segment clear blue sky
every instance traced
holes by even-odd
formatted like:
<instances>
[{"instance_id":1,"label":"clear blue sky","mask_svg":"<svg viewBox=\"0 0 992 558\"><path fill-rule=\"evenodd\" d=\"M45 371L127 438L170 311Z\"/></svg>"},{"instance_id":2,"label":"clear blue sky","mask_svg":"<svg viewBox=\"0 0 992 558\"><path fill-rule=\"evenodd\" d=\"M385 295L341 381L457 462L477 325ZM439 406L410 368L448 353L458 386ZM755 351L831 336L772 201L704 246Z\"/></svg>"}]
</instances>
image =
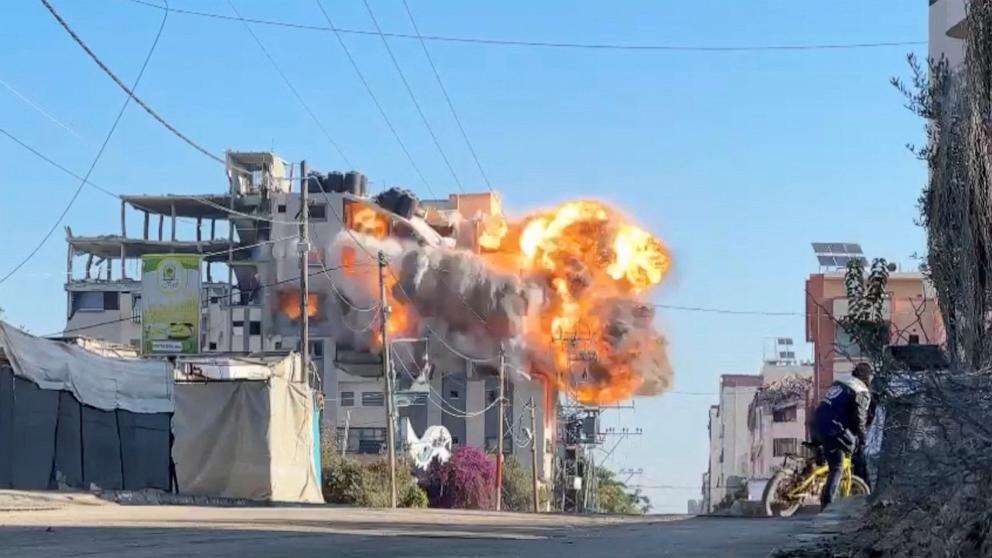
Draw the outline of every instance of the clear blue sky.
<instances>
[{"instance_id":1,"label":"clear blue sky","mask_svg":"<svg viewBox=\"0 0 992 558\"><path fill-rule=\"evenodd\" d=\"M809 241L861 241L868 253L911 265L910 255L925 248L914 205L927 171L903 146L922 139L921 124L906 110L888 78L907 74L906 47L854 50L707 53L573 50L431 42L430 49L486 169L512 211L521 212L576 197L600 197L624 209L671 245L676 257L673 277L655 294L656 302L679 305L802 312L804 277L816 268ZM424 34L574 42L659 43L700 46L905 41L926 40L926 10L923 2L849 0L825 3L754 1L647 2L466 2L410 0ZM241 24L173 14L138 92L177 126L213 150L273 148L284 156L330 170L345 166L266 61ZM82 175L123 101L122 94L64 33L38 1L7 2L0 44L0 78L74 130L78 138L49 121L8 91L0 87L0 126ZM360 85L332 34L256 26L256 31L353 163L378 183L402 184L428 195ZM637 401L636 410L615 412L606 422L644 428L645 436L620 445L609 466L645 469L641 482L694 488L648 490L659 511L683 511L686 498L696 497L707 454L707 409L716 395L671 394ZM721 315L671 310L658 318L671 343L677 392L716 392L719 374L758 371L764 338L781 335L803 338L802 318ZM223 168L182 144L132 104L91 180L119 193L211 192L225 188ZM7 273L45 232L78 184L0 136L0 186L5 194L0 219L0 272ZM121 0L74 2L54 2L77 32L127 81L132 80L156 31L162 12ZM0 288L0 303L11 321L45 334L64 326L64 245L61 227L36 258ZM345 36L360 65L436 193L456 190L376 36ZM416 42L397 38L391 43L458 174L469 189L484 188ZM81 234L117 233L119 204L87 187L64 222ZM233 0L244 16L324 24L314 2ZM373 29L359 0L324 0L338 27ZM385 31L411 31L399 0L371 0ZM172 0L174 7L231 14L222 0Z\"/></svg>"}]
</instances>

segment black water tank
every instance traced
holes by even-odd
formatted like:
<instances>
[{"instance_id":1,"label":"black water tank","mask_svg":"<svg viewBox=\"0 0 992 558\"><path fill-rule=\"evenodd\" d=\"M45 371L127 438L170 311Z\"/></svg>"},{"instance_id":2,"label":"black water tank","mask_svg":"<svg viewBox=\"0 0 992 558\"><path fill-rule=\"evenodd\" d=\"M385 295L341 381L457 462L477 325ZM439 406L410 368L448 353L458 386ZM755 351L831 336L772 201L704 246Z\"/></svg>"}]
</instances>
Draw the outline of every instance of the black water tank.
<instances>
[{"instance_id":1,"label":"black water tank","mask_svg":"<svg viewBox=\"0 0 992 558\"><path fill-rule=\"evenodd\" d=\"M306 179L307 189L308 193L318 193L322 191L321 186L322 181L322 177L320 173L315 171L308 173L307 180Z\"/></svg>"},{"instance_id":2,"label":"black water tank","mask_svg":"<svg viewBox=\"0 0 992 558\"><path fill-rule=\"evenodd\" d=\"M419 203L415 194L408 190L393 187L377 195L375 198L376 203L382 207L396 214L408 219L412 217L415 213Z\"/></svg>"},{"instance_id":3,"label":"black water tank","mask_svg":"<svg viewBox=\"0 0 992 558\"><path fill-rule=\"evenodd\" d=\"M335 193L339 193L343 191L344 187L344 174L338 171L332 171L325 176L322 182L322 187L324 192Z\"/></svg>"},{"instance_id":4,"label":"black water tank","mask_svg":"<svg viewBox=\"0 0 992 558\"><path fill-rule=\"evenodd\" d=\"M356 171L350 171L344 175L344 186L343 191L354 195L362 195L363 182L364 176L360 173Z\"/></svg>"}]
</instances>

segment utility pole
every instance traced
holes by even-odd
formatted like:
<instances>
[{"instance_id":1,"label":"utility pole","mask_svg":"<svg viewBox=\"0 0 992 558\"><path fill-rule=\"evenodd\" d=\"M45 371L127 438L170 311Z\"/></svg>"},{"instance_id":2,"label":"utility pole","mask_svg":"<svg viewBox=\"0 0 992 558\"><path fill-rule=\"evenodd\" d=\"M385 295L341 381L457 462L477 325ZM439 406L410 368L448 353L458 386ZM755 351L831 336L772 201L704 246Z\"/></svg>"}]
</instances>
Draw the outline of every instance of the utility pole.
<instances>
[{"instance_id":1,"label":"utility pole","mask_svg":"<svg viewBox=\"0 0 992 558\"><path fill-rule=\"evenodd\" d=\"M383 371L385 382L385 398L387 421L386 435L388 448L391 498L391 508L397 507L395 448L395 418L394 413L392 371L390 355L390 342L388 338L388 320L390 309L387 302L385 280L384 276L386 265L386 258L384 252L378 251L378 269L380 289L380 309Z\"/></svg>"},{"instance_id":2,"label":"utility pole","mask_svg":"<svg viewBox=\"0 0 992 558\"><path fill-rule=\"evenodd\" d=\"M504 436L505 426L504 422L505 404L505 356L502 347L499 352L498 369L499 386L498 393L498 435L497 448L496 471L496 511L501 511L503 478L504 454Z\"/></svg>"},{"instance_id":3,"label":"utility pole","mask_svg":"<svg viewBox=\"0 0 992 558\"><path fill-rule=\"evenodd\" d=\"M300 325L302 381L306 382L309 376L310 355L308 302L309 290L309 234L308 225L309 217L307 171L306 161L301 161L300 215L299 242L298 247L300 259Z\"/></svg>"},{"instance_id":4,"label":"utility pole","mask_svg":"<svg viewBox=\"0 0 992 558\"><path fill-rule=\"evenodd\" d=\"M539 513L539 495L538 484L537 437L535 407L534 397L531 396L529 402L531 433L532 474L533 509L534 513Z\"/></svg>"},{"instance_id":5,"label":"utility pole","mask_svg":"<svg viewBox=\"0 0 992 558\"><path fill-rule=\"evenodd\" d=\"M345 458L348 445L348 440L350 424L350 409L346 413L346 422L344 430L344 437L342 443L342 448L341 452L342 456L342 459Z\"/></svg>"}]
</instances>

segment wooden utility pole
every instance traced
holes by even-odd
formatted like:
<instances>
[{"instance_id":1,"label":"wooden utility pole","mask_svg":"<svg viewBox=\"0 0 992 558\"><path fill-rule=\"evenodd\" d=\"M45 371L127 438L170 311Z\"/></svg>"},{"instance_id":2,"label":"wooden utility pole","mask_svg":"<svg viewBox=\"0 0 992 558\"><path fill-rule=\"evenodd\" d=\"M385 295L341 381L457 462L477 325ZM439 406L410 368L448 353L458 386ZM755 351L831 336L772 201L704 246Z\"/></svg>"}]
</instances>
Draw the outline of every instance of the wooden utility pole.
<instances>
[{"instance_id":1,"label":"wooden utility pole","mask_svg":"<svg viewBox=\"0 0 992 558\"><path fill-rule=\"evenodd\" d=\"M310 359L309 332L308 298L309 292L309 236L308 223L309 219L307 169L306 161L301 161L300 214L299 243L298 247L300 260L300 321L301 357L303 381L308 379Z\"/></svg>"},{"instance_id":2,"label":"wooden utility pole","mask_svg":"<svg viewBox=\"0 0 992 558\"><path fill-rule=\"evenodd\" d=\"M380 290L380 320L382 347L382 354L383 372L385 383L385 398L387 425L386 434L389 461L390 479L391 507L396 509L397 501L396 483L395 440L395 421L393 399L393 383L390 354L390 342L388 336L388 320L390 309L387 302L385 280L386 256L381 250L378 254L378 267Z\"/></svg>"},{"instance_id":3,"label":"wooden utility pole","mask_svg":"<svg viewBox=\"0 0 992 558\"><path fill-rule=\"evenodd\" d=\"M533 396L531 396L529 402L531 433L532 474L533 508L534 513L539 513L539 492L538 483L537 438L535 404Z\"/></svg>"},{"instance_id":4,"label":"wooden utility pole","mask_svg":"<svg viewBox=\"0 0 992 558\"><path fill-rule=\"evenodd\" d=\"M504 403L505 393L505 356L501 347L499 355L498 368L498 378L499 384L497 409L498 407L498 432L496 466L496 510L501 512L502 498L503 475L504 459L504 413L505 407Z\"/></svg>"}]
</instances>

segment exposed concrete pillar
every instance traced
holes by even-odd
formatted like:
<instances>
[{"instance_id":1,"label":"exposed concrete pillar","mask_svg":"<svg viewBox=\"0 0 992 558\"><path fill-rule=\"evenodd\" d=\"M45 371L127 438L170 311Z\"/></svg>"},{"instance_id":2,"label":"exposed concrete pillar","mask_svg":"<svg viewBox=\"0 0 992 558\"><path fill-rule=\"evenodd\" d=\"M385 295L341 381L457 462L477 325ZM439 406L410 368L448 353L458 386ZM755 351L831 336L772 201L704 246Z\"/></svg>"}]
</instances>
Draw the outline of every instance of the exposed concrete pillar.
<instances>
[{"instance_id":1,"label":"exposed concrete pillar","mask_svg":"<svg viewBox=\"0 0 992 558\"><path fill-rule=\"evenodd\" d=\"M479 413L474 416L470 416L466 418L466 437L465 444L480 447L486 450L485 429L485 413L480 412L486 407L485 386L485 380L468 380L466 383L465 394L466 400L466 413Z\"/></svg>"}]
</instances>

